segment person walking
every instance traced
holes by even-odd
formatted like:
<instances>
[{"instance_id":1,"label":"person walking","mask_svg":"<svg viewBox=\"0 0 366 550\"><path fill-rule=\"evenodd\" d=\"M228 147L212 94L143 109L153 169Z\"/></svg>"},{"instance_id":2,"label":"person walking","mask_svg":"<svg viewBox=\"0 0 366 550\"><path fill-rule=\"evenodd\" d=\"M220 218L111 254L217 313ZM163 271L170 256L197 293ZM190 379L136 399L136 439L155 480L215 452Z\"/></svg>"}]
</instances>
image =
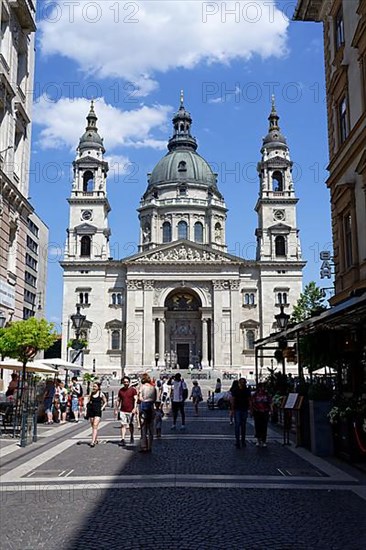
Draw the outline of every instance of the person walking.
<instances>
[{"instance_id":1,"label":"person walking","mask_svg":"<svg viewBox=\"0 0 366 550\"><path fill-rule=\"evenodd\" d=\"M161 406L161 402L160 401L156 401L155 403L154 420L156 437L160 439L161 438L162 424L162 420L164 416L164 413Z\"/></svg>"},{"instance_id":2,"label":"person walking","mask_svg":"<svg viewBox=\"0 0 366 550\"><path fill-rule=\"evenodd\" d=\"M215 393L220 393L222 388L222 385L221 380L222 379L218 378L217 379L215 387Z\"/></svg>"},{"instance_id":3,"label":"person walking","mask_svg":"<svg viewBox=\"0 0 366 550\"><path fill-rule=\"evenodd\" d=\"M191 393L190 399L191 398L193 403L195 412L195 416L199 415L198 409L199 405L200 402L203 401L202 392L200 386L198 385L198 381L194 380L192 388Z\"/></svg>"},{"instance_id":4,"label":"person walking","mask_svg":"<svg viewBox=\"0 0 366 550\"><path fill-rule=\"evenodd\" d=\"M237 379L235 380L234 380L229 391L231 395L231 397L229 403L229 421L230 425L233 425L234 423L234 416L233 401L232 397L233 395L233 391L237 388L239 383Z\"/></svg>"},{"instance_id":5,"label":"person walking","mask_svg":"<svg viewBox=\"0 0 366 550\"><path fill-rule=\"evenodd\" d=\"M105 396L101 390L101 384L98 382L93 382L92 389L87 401L85 415L90 421L92 429L92 439L89 447L94 447L98 442L97 438L100 421L104 410L107 404L107 400Z\"/></svg>"},{"instance_id":6,"label":"person walking","mask_svg":"<svg viewBox=\"0 0 366 550\"><path fill-rule=\"evenodd\" d=\"M66 423L66 418L68 399L68 391L65 386L64 382L60 382L59 387L58 399L59 401L59 408L58 412L59 416L58 421L62 424Z\"/></svg>"},{"instance_id":7,"label":"person walking","mask_svg":"<svg viewBox=\"0 0 366 550\"><path fill-rule=\"evenodd\" d=\"M238 384L237 388L232 389L232 405L234 413L235 431L236 447L238 448L246 446L246 426L249 407L250 409L251 391L247 386L245 378L240 378Z\"/></svg>"},{"instance_id":8,"label":"person walking","mask_svg":"<svg viewBox=\"0 0 366 550\"><path fill-rule=\"evenodd\" d=\"M170 405L170 402L171 384L168 383L168 379L165 378L163 381L162 388L162 411L165 408L166 415Z\"/></svg>"},{"instance_id":9,"label":"person walking","mask_svg":"<svg viewBox=\"0 0 366 550\"><path fill-rule=\"evenodd\" d=\"M79 400L83 395L83 391L81 383L78 382L78 380L77 376L73 376L71 382L70 388L71 398L71 410L74 416L74 419L76 423L79 421Z\"/></svg>"},{"instance_id":10,"label":"person walking","mask_svg":"<svg viewBox=\"0 0 366 550\"><path fill-rule=\"evenodd\" d=\"M141 432L140 448L140 452L151 452L152 448L153 436L154 406L156 400L157 394L155 385L152 382L149 375L145 373L142 377L141 384L138 394L139 412Z\"/></svg>"},{"instance_id":11,"label":"person walking","mask_svg":"<svg viewBox=\"0 0 366 550\"><path fill-rule=\"evenodd\" d=\"M264 383L260 383L256 391L251 398L251 409L254 419L256 439L257 438L256 446L261 447L267 447L267 432L272 400L271 395L266 391Z\"/></svg>"},{"instance_id":12,"label":"person walking","mask_svg":"<svg viewBox=\"0 0 366 550\"><path fill-rule=\"evenodd\" d=\"M129 428L130 436L130 444L134 443L134 418L137 411L137 391L135 387L130 386L130 378L127 376L123 376L123 385L119 391L116 403L115 414L119 410L121 425L121 440L119 444L121 446L126 446L125 437L127 428Z\"/></svg>"},{"instance_id":13,"label":"person walking","mask_svg":"<svg viewBox=\"0 0 366 550\"><path fill-rule=\"evenodd\" d=\"M176 423L178 415L179 411L181 415L181 430L185 430L185 416L184 403L188 396L188 392L187 385L181 377L181 373L176 373L174 377L174 381L172 383L172 402L173 420L173 424L171 429L176 430Z\"/></svg>"}]
</instances>

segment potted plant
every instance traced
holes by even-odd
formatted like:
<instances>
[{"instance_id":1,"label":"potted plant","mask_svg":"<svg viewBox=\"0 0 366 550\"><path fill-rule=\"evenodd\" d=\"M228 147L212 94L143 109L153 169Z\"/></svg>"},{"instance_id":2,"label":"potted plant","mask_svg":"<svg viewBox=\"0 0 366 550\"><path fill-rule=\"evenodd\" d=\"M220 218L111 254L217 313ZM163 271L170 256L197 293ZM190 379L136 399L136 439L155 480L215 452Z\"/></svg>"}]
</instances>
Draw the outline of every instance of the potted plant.
<instances>
[{"instance_id":1,"label":"potted plant","mask_svg":"<svg viewBox=\"0 0 366 550\"><path fill-rule=\"evenodd\" d=\"M361 396L356 396L348 397L343 395L339 395L334 399L332 407L328 414L328 418L333 430L335 450L338 455L349 460L366 460L366 400Z\"/></svg>"}]
</instances>

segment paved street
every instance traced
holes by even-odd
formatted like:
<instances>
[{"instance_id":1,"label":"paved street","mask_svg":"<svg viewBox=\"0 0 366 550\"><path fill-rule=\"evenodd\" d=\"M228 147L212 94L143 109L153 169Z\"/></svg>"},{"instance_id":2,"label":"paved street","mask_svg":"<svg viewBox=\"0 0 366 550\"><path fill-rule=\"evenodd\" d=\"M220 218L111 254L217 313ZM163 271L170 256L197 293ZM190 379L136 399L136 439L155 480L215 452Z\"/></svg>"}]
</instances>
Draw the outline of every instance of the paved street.
<instances>
[{"instance_id":1,"label":"paved street","mask_svg":"<svg viewBox=\"0 0 366 550\"><path fill-rule=\"evenodd\" d=\"M267 449L255 448L252 424L249 420L247 448L235 449L233 427L229 425L227 411L210 411L202 404L200 418L193 417L192 405L188 404L187 430L170 431L171 417L164 417L162 440L154 442L152 455L138 453L138 444L119 447L119 425L113 420L111 408L104 416L100 433L100 444L93 449L88 446L90 431L86 422L47 427L41 425L39 442L23 450L7 441L2 446L1 549L107 549L111 548L184 550L233 549L364 549L366 545L366 477L357 470L317 458L300 448L282 446L280 433L271 430Z\"/></svg>"}]
</instances>

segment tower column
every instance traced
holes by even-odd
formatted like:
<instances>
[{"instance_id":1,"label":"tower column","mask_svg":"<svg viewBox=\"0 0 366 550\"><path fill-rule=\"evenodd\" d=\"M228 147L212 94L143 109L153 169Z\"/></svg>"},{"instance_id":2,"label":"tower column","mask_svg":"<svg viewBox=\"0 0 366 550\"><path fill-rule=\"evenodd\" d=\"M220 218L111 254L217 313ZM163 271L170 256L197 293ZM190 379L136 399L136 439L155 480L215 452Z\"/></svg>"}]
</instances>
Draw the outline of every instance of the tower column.
<instances>
[{"instance_id":1,"label":"tower column","mask_svg":"<svg viewBox=\"0 0 366 550\"><path fill-rule=\"evenodd\" d=\"M158 362L159 366L164 366L165 364L165 319L161 318L159 320L159 358Z\"/></svg>"},{"instance_id":2,"label":"tower column","mask_svg":"<svg viewBox=\"0 0 366 550\"><path fill-rule=\"evenodd\" d=\"M202 319L202 358L201 363L203 367L209 366L208 365L208 335L207 333L208 329L208 325L207 321L209 320L205 319Z\"/></svg>"}]
</instances>

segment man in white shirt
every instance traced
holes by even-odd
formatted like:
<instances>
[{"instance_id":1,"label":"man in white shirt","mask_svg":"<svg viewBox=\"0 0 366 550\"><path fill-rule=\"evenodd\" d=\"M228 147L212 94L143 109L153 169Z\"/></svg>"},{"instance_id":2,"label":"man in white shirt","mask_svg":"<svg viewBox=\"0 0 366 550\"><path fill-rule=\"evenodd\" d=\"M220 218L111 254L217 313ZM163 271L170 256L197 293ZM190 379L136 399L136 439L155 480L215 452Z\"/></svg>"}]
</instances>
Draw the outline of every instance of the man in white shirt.
<instances>
[{"instance_id":1,"label":"man in white shirt","mask_svg":"<svg viewBox=\"0 0 366 550\"><path fill-rule=\"evenodd\" d=\"M172 383L172 390L171 388L172 396L173 424L171 428L175 431L178 412L180 412L182 421L181 430L185 430L185 418L184 403L188 396L188 389L186 383L182 379L180 373L176 373L174 380Z\"/></svg>"}]
</instances>

